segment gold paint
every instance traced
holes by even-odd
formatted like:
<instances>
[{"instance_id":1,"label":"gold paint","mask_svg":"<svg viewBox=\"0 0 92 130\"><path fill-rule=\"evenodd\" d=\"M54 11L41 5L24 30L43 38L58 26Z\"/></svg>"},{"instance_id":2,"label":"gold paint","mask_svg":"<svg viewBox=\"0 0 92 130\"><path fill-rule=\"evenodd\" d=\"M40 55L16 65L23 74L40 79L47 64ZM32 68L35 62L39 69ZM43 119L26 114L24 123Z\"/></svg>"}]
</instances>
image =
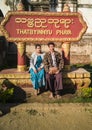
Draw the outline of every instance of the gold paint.
<instances>
[{"instance_id":1,"label":"gold paint","mask_svg":"<svg viewBox=\"0 0 92 130\"><path fill-rule=\"evenodd\" d=\"M78 90L81 86L82 88L83 83L83 80L81 79L76 79L75 81L77 86L77 88Z\"/></svg>"},{"instance_id":2,"label":"gold paint","mask_svg":"<svg viewBox=\"0 0 92 130\"><path fill-rule=\"evenodd\" d=\"M15 72L15 74L11 73L7 74L0 74L0 79L6 79L7 77L11 79L17 79L15 78L19 79L17 78L22 79L22 78L25 79L23 78L28 79L30 78L30 75L28 73L23 75L19 73L16 74Z\"/></svg>"},{"instance_id":3,"label":"gold paint","mask_svg":"<svg viewBox=\"0 0 92 130\"><path fill-rule=\"evenodd\" d=\"M79 89L83 87L89 87L89 86L91 82L90 76L89 78L87 77L84 78L83 75L84 73L89 74L91 74L87 71L88 72L82 72L82 76L81 73L76 70L76 71L69 72L65 72L61 73L63 74L63 83L69 85L69 84L72 85L76 85L77 87L77 89ZM1 74L0 75L0 83L4 83L3 82L6 78L12 83L16 85L20 85L20 86L24 84L27 85L32 85L32 83L30 79L30 74L26 72L24 74L19 72L20 73L17 72L15 73ZM76 74L79 76L75 77L75 75ZM20 66L19 66L20 68L22 67ZM25 69L25 66L24 67Z\"/></svg>"},{"instance_id":4,"label":"gold paint","mask_svg":"<svg viewBox=\"0 0 92 130\"><path fill-rule=\"evenodd\" d=\"M83 80L84 84L85 85L81 86L87 88L91 83L91 82L90 78L84 78Z\"/></svg>"},{"instance_id":5,"label":"gold paint","mask_svg":"<svg viewBox=\"0 0 92 130\"><path fill-rule=\"evenodd\" d=\"M71 35L72 33L70 29L66 30L56 30L56 35Z\"/></svg>"},{"instance_id":6,"label":"gold paint","mask_svg":"<svg viewBox=\"0 0 92 130\"><path fill-rule=\"evenodd\" d=\"M69 8L68 4L64 4L63 12L70 12L70 6Z\"/></svg>"},{"instance_id":7,"label":"gold paint","mask_svg":"<svg viewBox=\"0 0 92 130\"><path fill-rule=\"evenodd\" d=\"M1 25L0 26L0 36L3 36L3 33Z\"/></svg>"},{"instance_id":8,"label":"gold paint","mask_svg":"<svg viewBox=\"0 0 92 130\"><path fill-rule=\"evenodd\" d=\"M40 35L38 34L47 35L51 35L52 34L52 30L45 29L43 30L38 30L26 29L16 29L18 35L19 34L23 34L24 35L29 34L34 35L32 34Z\"/></svg>"},{"instance_id":9,"label":"gold paint","mask_svg":"<svg viewBox=\"0 0 92 130\"><path fill-rule=\"evenodd\" d=\"M24 9L24 5L23 5L21 0L20 0L17 6L17 10L19 11L23 11Z\"/></svg>"},{"instance_id":10,"label":"gold paint","mask_svg":"<svg viewBox=\"0 0 92 130\"><path fill-rule=\"evenodd\" d=\"M91 77L91 74L89 73L84 73L84 77L88 77L87 78Z\"/></svg>"},{"instance_id":11,"label":"gold paint","mask_svg":"<svg viewBox=\"0 0 92 130\"><path fill-rule=\"evenodd\" d=\"M71 72L67 74L67 77L70 78L75 78L75 73L73 72ZM69 67L68 70L70 70L70 65L67 66Z\"/></svg>"},{"instance_id":12,"label":"gold paint","mask_svg":"<svg viewBox=\"0 0 92 130\"><path fill-rule=\"evenodd\" d=\"M70 18L66 19L62 18L64 19L58 19L54 18L50 19L43 18L45 19L41 18L21 18L17 17L16 19L15 17L15 23L19 24L23 23L21 24L27 24L27 27L34 28L32 27L41 28L48 28L48 25L47 27L46 23L50 24L54 24L55 28L59 28L60 26L57 24L63 24L65 28L69 28L72 23L73 25L73 19L68 19Z\"/></svg>"},{"instance_id":13,"label":"gold paint","mask_svg":"<svg viewBox=\"0 0 92 130\"><path fill-rule=\"evenodd\" d=\"M23 56L25 52L25 44L23 42L19 42L17 45L17 48L20 55Z\"/></svg>"},{"instance_id":14,"label":"gold paint","mask_svg":"<svg viewBox=\"0 0 92 130\"><path fill-rule=\"evenodd\" d=\"M70 79L73 84L75 85L76 83L75 79L71 79L73 78Z\"/></svg>"},{"instance_id":15,"label":"gold paint","mask_svg":"<svg viewBox=\"0 0 92 130\"><path fill-rule=\"evenodd\" d=\"M62 47L64 51L65 57L67 58L70 54L70 43L68 42L64 42L62 45Z\"/></svg>"},{"instance_id":16,"label":"gold paint","mask_svg":"<svg viewBox=\"0 0 92 130\"><path fill-rule=\"evenodd\" d=\"M26 69L26 65L17 65L17 71L20 72L24 72Z\"/></svg>"},{"instance_id":17,"label":"gold paint","mask_svg":"<svg viewBox=\"0 0 92 130\"><path fill-rule=\"evenodd\" d=\"M91 82L92 81L88 78L80 79L75 79L77 78L73 79L69 78L71 79L63 79L63 84L67 84L68 85L69 84L74 86L75 84L78 90L79 89L83 87L89 87L89 86Z\"/></svg>"},{"instance_id":18,"label":"gold paint","mask_svg":"<svg viewBox=\"0 0 92 130\"><path fill-rule=\"evenodd\" d=\"M83 73L76 73L76 78L83 78Z\"/></svg>"},{"instance_id":19,"label":"gold paint","mask_svg":"<svg viewBox=\"0 0 92 130\"><path fill-rule=\"evenodd\" d=\"M18 12L20 11L17 11L13 12L8 12L7 15L6 15L4 20L2 20L1 25L2 30L4 34L4 35L8 41L15 42L28 42L26 41L31 42L29 41L34 42L39 42L43 43L41 42L46 42L46 43L50 41L59 42L63 41L61 42L69 41L71 42L78 41L80 40L82 36L85 32L87 29L87 25L85 21L84 21L82 16L81 15L81 14L73 12L72 13L66 12L61 12L63 13L59 12L55 13L47 12L43 13L45 12L32 12L22 11ZM13 16L17 16L15 15L20 16L26 16L24 15L29 16L29 15L32 16L37 15L38 17L41 16L50 16L48 17L53 16L53 17L58 16L77 16L79 17L79 21L81 22L83 27L78 37L76 38L66 38L68 37L61 39L63 38L45 38L47 39L41 38L34 38L36 39L29 37L31 38L14 38L10 37L8 33L5 29L5 27L4 27L12 15Z\"/></svg>"}]
</instances>

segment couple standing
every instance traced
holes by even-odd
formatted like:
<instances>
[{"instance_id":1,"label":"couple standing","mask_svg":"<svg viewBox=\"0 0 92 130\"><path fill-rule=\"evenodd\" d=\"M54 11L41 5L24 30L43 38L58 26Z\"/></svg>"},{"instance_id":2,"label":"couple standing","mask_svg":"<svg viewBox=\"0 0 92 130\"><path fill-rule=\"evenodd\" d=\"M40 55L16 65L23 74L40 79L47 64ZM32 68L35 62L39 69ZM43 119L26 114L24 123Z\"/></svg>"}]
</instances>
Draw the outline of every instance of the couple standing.
<instances>
[{"instance_id":1,"label":"couple standing","mask_svg":"<svg viewBox=\"0 0 92 130\"><path fill-rule=\"evenodd\" d=\"M34 89L36 89L37 94L39 93L39 89L42 87L47 87L50 91L50 98L55 97L53 96L58 97L59 95L59 91L63 89L62 80L62 71L64 64L63 59L60 53L56 51L55 50L55 44L53 42L49 42L48 44L49 52L48 51L45 55L45 53L42 53L40 44L37 44L35 47L35 52L31 55L29 71L30 73L31 79Z\"/></svg>"}]
</instances>

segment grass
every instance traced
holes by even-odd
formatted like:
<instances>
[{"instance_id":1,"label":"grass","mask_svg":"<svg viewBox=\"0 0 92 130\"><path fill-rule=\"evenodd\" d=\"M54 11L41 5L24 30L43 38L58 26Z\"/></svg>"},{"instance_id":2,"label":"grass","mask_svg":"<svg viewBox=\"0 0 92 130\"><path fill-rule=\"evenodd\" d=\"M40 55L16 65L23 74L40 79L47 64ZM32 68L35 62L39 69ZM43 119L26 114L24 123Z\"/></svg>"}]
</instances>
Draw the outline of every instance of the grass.
<instances>
[{"instance_id":1,"label":"grass","mask_svg":"<svg viewBox=\"0 0 92 130\"><path fill-rule=\"evenodd\" d=\"M32 110L27 110L27 111L29 114L34 116L38 114L38 111L34 109L30 109Z\"/></svg>"},{"instance_id":2,"label":"grass","mask_svg":"<svg viewBox=\"0 0 92 130\"><path fill-rule=\"evenodd\" d=\"M42 94L37 96L33 95L29 96L26 101L28 103L35 103L36 102L45 104L44 103L50 104L57 103L59 104L64 103L88 103L92 102L92 97L88 98L88 97L85 98L81 96L78 96L77 92L76 92L73 94L69 93L69 94L62 95L60 99L52 98L51 100L49 97L49 92L46 92Z\"/></svg>"}]
</instances>

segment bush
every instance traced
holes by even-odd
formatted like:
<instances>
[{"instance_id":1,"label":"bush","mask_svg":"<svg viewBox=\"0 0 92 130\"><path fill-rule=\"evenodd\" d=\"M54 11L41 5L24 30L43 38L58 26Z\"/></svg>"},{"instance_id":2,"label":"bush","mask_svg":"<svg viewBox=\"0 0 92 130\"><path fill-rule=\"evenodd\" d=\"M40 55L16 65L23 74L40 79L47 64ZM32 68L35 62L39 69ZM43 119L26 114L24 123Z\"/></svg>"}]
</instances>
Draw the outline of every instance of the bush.
<instances>
[{"instance_id":1,"label":"bush","mask_svg":"<svg viewBox=\"0 0 92 130\"><path fill-rule=\"evenodd\" d=\"M82 88L78 91L78 95L83 98L92 98L92 88L91 87L89 88Z\"/></svg>"},{"instance_id":2,"label":"bush","mask_svg":"<svg viewBox=\"0 0 92 130\"><path fill-rule=\"evenodd\" d=\"M10 88L5 90L1 89L0 92L0 102L5 103L11 98L14 92L14 88Z\"/></svg>"}]
</instances>

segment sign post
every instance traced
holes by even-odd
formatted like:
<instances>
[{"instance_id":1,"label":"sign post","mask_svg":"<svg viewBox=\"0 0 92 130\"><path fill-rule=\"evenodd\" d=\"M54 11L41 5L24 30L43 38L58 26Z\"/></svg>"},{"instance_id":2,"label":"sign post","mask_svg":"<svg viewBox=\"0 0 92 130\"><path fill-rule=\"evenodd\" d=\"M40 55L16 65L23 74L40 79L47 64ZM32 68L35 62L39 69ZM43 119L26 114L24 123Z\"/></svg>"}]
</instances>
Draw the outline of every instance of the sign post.
<instances>
[{"instance_id":1,"label":"sign post","mask_svg":"<svg viewBox=\"0 0 92 130\"><path fill-rule=\"evenodd\" d=\"M34 42L46 43L50 41L57 42L68 43L78 41L80 40L82 36L85 32L87 28L87 26L81 15L82 14L71 12L34 12L21 11L17 11L15 12L8 12L4 19L1 23L1 30L2 30L4 35L8 41L25 44L27 42L36 43Z\"/></svg>"},{"instance_id":2,"label":"sign post","mask_svg":"<svg viewBox=\"0 0 92 130\"><path fill-rule=\"evenodd\" d=\"M25 53L25 49L26 47L24 43L23 42L19 42L17 45L17 47L18 59L17 68L19 72L27 70L26 69L26 65L25 61L26 61Z\"/></svg>"}]
</instances>

